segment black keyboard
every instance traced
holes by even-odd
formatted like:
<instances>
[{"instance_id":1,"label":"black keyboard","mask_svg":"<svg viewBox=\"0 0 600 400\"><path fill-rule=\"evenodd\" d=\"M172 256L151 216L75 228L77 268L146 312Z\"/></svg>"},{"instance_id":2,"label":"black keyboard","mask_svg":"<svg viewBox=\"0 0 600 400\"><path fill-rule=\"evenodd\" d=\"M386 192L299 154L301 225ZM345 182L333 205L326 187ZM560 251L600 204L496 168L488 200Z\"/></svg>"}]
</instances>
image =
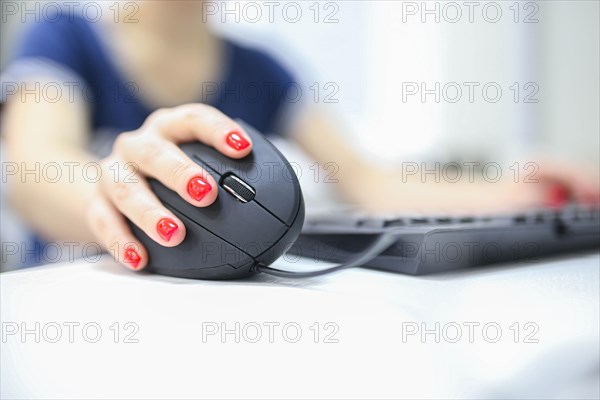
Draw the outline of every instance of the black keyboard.
<instances>
[{"instance_id":1,"label":"black keyboard","mask_svg":"<svg viewBox=\"0 0 600 400\"><path fill-rule=\"evenodd\" d=\"M536 263L541 257L587 250L600 250L600 212L598 208L572 205L559 210L544 209L511 215L417 216L397 216L379 217L350 212L344 212L308 217L299 240L288 250L290 254L324 261L340 263L348 260L366 248L383 233L393 233L396 237L394 244L363 267L409 274L418 275L505 262Z\"/></svg>"}]
</instances>

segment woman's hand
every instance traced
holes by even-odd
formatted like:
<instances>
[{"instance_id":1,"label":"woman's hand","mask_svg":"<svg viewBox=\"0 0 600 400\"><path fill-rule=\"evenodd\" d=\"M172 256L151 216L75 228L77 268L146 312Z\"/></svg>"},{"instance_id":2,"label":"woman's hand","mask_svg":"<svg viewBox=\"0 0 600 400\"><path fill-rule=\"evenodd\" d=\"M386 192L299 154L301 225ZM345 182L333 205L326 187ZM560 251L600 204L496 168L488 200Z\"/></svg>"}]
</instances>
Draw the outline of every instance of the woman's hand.
<instances>
[{"instance_id":1,"label":"woman's hand","mask_svg":"<svg viewBox=\"0 0 600 400\"><path fill-rule=\"evenodd\" d=\"M568 202L573 202L597 207L600 203L600 181L598 173L581 165L574 165L571 163L549 159L541 159L538 163L539 167L539 173L537 179L540 184L541 193L538 202L546 206L553 207L560 207L564 205Z\"/></svg>"},{"instance_id":2,"label":"woman's hand","mask_svg":"<svg viewBox=\"0 0 600 400\"><path fill-rule=\"evenodd\" d=\"M183 222L161 204L147 182L146 177L154 178L181 196L184 200L197 207L206 207L214 202L218 194L218 184L204 169L187 157L176 143L198 141L211 146L228 157L241 158L251 152L252 144L250 138L239 125L216 109L202 104L190 104L170 109L162 109L151 114L139 129L121 134L117 137L111 154L102 161L102 177L98 183L94 197L90 202L87 212L87 222L100 243L113 254L116 259L133 270L141 270L146 266L148 259L147 252L128 227L125 216L139 227L153 240L166 247L176 246L184 240L186 232Z\"/></svg>"}]
</instances>

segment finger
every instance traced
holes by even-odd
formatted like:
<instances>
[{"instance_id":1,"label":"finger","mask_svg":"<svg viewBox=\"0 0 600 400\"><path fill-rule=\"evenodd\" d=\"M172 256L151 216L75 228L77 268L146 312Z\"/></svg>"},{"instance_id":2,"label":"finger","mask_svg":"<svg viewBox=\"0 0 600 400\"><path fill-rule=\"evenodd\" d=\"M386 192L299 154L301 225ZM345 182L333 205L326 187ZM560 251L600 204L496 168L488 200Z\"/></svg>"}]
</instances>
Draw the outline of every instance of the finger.
<instances>
[{"instance_id":1,"label":"finger","mask_svg":"<svg viewBox=\"0 0 600 400\"><path fill-rule=\"evenodd\" d=\"M148 122L151 127L155 126L160 134L166 139L176 142L198 140L213 147L223 154L231 158L241 158L249 154L252 148L252 142L249 136L240 125L215 108L202 104L188 104L170 109L160 110L149 117Z\"/></svg>"},{"instance_id":2,"label":"finger","mask_svg":"<svg viewBox=\"0 0 600 400\"><path fill-rule=\"evenodd\" d=\"M560 194L572 200L584 203L593 204L600 202L600 189L596 178L594 180L594 174L583 169L571 167L567 164L545 163L541 169L541 177L548 185L549 198L555 196L557 192L565 192Z\"/></svg>"},{"instance_id":3,"label":"finger","mask_svg":"<svg viewBox=\"0 0 600 400\"><path fill-rule=\"evenodd\" d=\"M598 204L600 201L600 192L598 188L598 184L591 178L591 175L586 175L580 171L572 176L570 180L566 177L564 182L567 188L570 189L575 200L582 203L593 204Z\"/></svg>"},{"instance_id":4,"label":"finger","mask_svg":"<svg viewBox=\"0 0 600 400\"><path fill-rule=\"evenodd\" d=\"M185 237L185 224L171 212L165 208L150 188L146 180L137 173L129 173L126 179L105 179L102 186L104 194L110 199L115 207L132 222L141 229L154 241L166 247L174 247L183 241ZM114 162L103 165L106 169L121 165L121 162Z\"/></svg>"},{"instance_id":5,"label":"finger","mask_svg":"<svg viewBox=\"0 0 600 400\"><path fill-rule=\"evenodd\" d=\"M125 159L129 160L135 164L143 174L157 179L167 187L176 192L184 199L194 206L203 207L210 205L216 200L218 193L218 184L210 174L187 156L176 144L157 135L141 135L133 133L125 133L120 135L116 145L117 152Z\"/></svg>"},{"instance_id":6,"label":"finger","mask_svg":"<svg viewBox=\"0 0 600 400\"><path fill-rule=\"evenodd\" d=\"M134 236L120 213L110 204L108 200L99 195L90 205L88 209L87 218L92 231L101 242L102 246L112 254L115 260L132 270L141 270L146 266L148 258L147 253L145 249Z\"/></svg>"}]
</instances>

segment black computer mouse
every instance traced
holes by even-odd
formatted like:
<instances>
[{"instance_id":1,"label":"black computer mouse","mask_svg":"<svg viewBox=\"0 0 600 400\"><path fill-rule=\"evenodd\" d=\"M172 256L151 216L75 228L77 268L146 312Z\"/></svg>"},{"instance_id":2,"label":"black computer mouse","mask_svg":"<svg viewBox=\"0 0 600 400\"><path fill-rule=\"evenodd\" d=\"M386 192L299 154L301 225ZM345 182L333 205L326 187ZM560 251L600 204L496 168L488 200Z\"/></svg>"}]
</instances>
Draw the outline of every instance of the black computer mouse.
<instances>
[{"instance_id":1,"label":"black computer mouse","mask_svg":"<svg viewBox=\"0 0 600 400\"><path fill-rule=\"evenodd\" d=\"M210 147L198 142L188 143L181 145L182 150L209 173L219 185L219 195L212 205L202 208L195 207L156 180L149 180L152 188L165 207L171 210L186 226L186 237L182 243L174 247L165 247L155 242L134 224L130 223L134 233L147 250L149 258L146 270L165 275L189 278L217 280L242 278L257 274L257 266L267 266L283 254L298 238L304 221L304 202L297 176L286 158L261 134L243 122L238 121L252 139L253 151L242 159L230 159Z\"/></svg>"}]
</instances>

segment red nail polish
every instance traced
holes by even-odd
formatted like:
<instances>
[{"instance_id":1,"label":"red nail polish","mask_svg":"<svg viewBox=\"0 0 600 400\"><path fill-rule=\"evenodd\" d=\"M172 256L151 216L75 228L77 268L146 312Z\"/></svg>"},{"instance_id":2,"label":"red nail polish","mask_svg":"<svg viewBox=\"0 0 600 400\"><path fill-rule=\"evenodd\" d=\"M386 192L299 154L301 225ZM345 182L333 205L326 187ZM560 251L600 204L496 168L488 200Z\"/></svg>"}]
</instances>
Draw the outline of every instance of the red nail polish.
<instances>
[{"instance_id":1,"label":"red nail polish","mask_svg":"<svg viewBox=\"0 0 600 400\"><path fill-rule=\"evenodd\" d=\"M157 224L156 228L158 233L162 239L168 242L172 236L178 228L178 226L172 219L168 218L162 218Z\"/></svg>"},{"instance_id":2,"label":"red nail polish","mask_svg":"<svg viewBox=\"0 0 600 400\"><path fill-rule=\"evenodd\" d=\"M187 188L189 195L197 201L200 201L206 194L212 190L212 186L205 180L201 177L193 177L189 182Z\"/></svg>"},{"instance_id":3,"label":"red nail polish","mask_svg":"<svg viewBox=\"0 0 600 400\"><path fill-rule=\"evenodd\" d=\"M238 151L240 151L247 148L250 144L250 142L243 137L238 131L231 131L226 137L226 143L232 148Z\"/></svg>"},{"instance_id":4,"label":"red nail polish","mask_svg":"<svg viewBox=\"0 0 600 400\"><path fill-rule=\"evenodd\" d=\"M566 205L569 199L569 193L567 189L563 185L559 184L552 184L548 189L545 201L547 206L553 208L560 208Z\"/></svg>"},{"instance_id":5,"label":"red nail polish","mask_svg":"<svg viewBox=\"0 0 600 400\"><path fill-rule=\"evenodd\" d=\"M130 264L136 270L141 260L141 258L137 252L133 247L134 246L129 246L125 248L124 255L124 262Z\"/></svg>"}]
</instances>

